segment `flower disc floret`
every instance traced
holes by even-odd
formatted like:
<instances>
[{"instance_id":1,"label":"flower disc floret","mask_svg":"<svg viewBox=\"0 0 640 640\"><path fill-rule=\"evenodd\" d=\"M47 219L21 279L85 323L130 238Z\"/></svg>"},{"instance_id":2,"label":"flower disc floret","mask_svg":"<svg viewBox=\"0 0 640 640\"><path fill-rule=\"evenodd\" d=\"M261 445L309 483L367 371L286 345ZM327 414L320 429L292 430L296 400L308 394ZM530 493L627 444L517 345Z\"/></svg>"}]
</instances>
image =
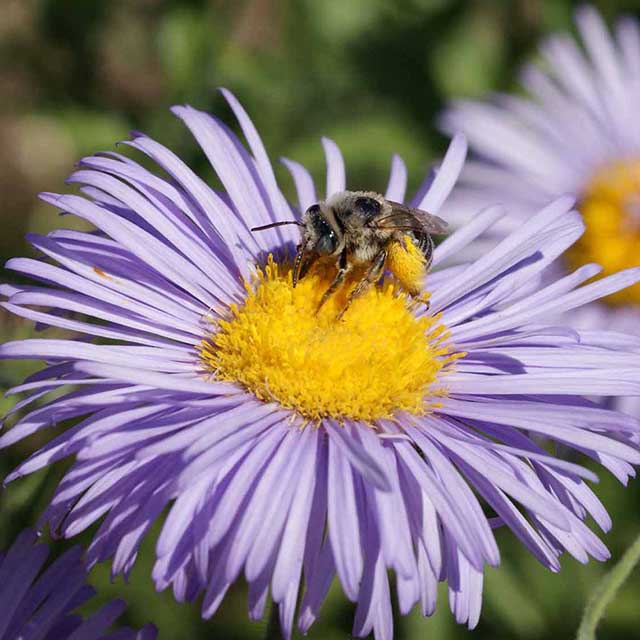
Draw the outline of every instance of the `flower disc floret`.
<instances>
[{"instance_id":1,"label":"flower disc floret","mask_svg":"<svg viewBox=\"0 0 640 640\"><path fill-rule=\"evenodd\" d=\"M640 264L640 159L628 161L620 161L608 165L596 173L586 188L579 207L587 224L585 233L566 255L572 266L577 267L587 262L595 262L601 264L607 274ZM615 305L640 304L640 285L635 285L607 297L606 302Z\"/></svg>"},{"instance_id":2,"label":"flower disc floret","mask_svg":"<svg viewBox=\"0 0 640 640\"><path fill-rule=\"evenodd\" d=\"M347 418L368 421L391 417L401 411L424 415L434 397L441 393L436 383L439 373L452 359L443 343L447 331L436 317L415 314L408 296L391 282L372 288L355 300L341 320L335 318L345 303L349 285L336 293L318 310L320 299L330 282L332 275L329 269L321 268L308 275L293 288L290 268L269 260L264 269L258 271L255 284L247 286L247 298L242 306L232 306L230 319L219 321L212 334L202 345L201 354L207 369L219 380L239 383L261 400L275 401L313 421L324 417Z\"/></svg>"}]
</instances>

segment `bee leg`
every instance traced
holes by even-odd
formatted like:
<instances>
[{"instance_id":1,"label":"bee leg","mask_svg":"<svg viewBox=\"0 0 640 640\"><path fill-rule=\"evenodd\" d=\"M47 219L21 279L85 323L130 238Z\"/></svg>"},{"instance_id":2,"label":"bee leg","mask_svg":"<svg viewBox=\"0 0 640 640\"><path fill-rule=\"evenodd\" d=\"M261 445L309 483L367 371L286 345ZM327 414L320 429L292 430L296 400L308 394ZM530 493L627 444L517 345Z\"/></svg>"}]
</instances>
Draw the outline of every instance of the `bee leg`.
<instances>
[{"instance_id":1,"label":"bee leg","mask_svg":"<svg viewBox=\"0 0 640 640\"><path fill-rule=\"evenodd\" d=\"M333 280L328 288L324 293L320 301L316 310L316 314L318 312L327 300L340 286L343 282L346 275L350 269L347 259L347 253L345 248L340 255L337 266L338 270Z\"/></svg>"},{"instance_id":2,"label":"bee leg","mask_svg":"<svg viewBox=\"0 0 640 640\"><path fill-rule=\"evenodd\" d=\"M302 244L298 246L294 262L292 278L292 284L295 289L298 281L304 277L318 257L314 252L310 252L306 250L304 245Z\"/></svg>"},{"instance_id":3,"label":"bee leg","mask_svg":"<svg viewBox=\"0 0 640 640\"><path fill-rule=\"evenodd\" d=\"M344 315L352 303L355 298L361 295L373 284L380 279L383 272L387 256L387 252L383 248L374 258L368 270L363 278L350 293L345 306L337 316L335 320L340 320Z\"/></svg>"},{"instance_id":4,"label":"bee leg","mask_svg":"<svg viewBox=\"0 0 640 640\"><path fill-rule=\"evenodd\" d=\"M292 280L293 287L295 288L298 280L300 276L300 269L303 258L305 253L304 248L304 244L302 243L297 246L296 255L294 261Z\"/></svg>"}]
</instances>

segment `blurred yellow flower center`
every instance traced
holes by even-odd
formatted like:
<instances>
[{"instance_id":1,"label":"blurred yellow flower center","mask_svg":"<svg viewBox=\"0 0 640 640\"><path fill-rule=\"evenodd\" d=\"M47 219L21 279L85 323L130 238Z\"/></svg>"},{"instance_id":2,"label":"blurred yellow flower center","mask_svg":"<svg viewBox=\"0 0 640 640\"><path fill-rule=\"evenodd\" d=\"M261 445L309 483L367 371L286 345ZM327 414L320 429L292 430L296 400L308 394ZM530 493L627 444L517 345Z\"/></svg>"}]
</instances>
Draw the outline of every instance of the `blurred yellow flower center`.
<instances>
[{"instance_id":1,"label":"blurred yellow flower center","mask_svg":"<svg viewBox=\"0 0 640 640\"><path fill-rule=\"evenodd\" d=\"M308 273L293 289L290 267L273 263L270 257L267 265L258 272L255 284L246 286L248 295L241 307L232 306L229 320L218 321L211 335L201 346L201 356L207 370L214 379L238 383L263 401L275 401L310 420L318 420L324 417L347 418L368 421L391 417L402 411L423 415L443 392L438 384L439 372L461 354L451 354L445 345L446 329L432 316L416 317L411 307L417 305L388 281L355 299L341 320L336 319L357 279L350 280L317 311L319 301L335 273L334 268L320 266Z\"/></svg>"},{"instance_id":2,"label":"blurred yellow flower center","mask_svg":"<svg viewBox=\"0 0 640 640\"><path fill-rule=\"evenodd\" d=\"M623 269L640 265L640 158L639 160L615 163L599 171L593 178L584 192L579 208L585 220L586 230L582 237L571 249L568 256L570 262L574 268L587 262L595 262L603 265L606 275ZM607 303L615 305L640 304L640 284L636 284L604 299Z\"/></svg>"}]
</instances>

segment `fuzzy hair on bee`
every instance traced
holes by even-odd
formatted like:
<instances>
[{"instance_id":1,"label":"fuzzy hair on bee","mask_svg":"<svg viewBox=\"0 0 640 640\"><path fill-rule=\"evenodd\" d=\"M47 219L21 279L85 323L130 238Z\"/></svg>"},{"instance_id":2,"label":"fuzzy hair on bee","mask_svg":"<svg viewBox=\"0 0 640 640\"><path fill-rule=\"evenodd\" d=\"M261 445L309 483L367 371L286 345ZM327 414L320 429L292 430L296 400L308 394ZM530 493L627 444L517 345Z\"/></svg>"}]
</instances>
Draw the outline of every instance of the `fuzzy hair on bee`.
<instances>
[{"instance_id":1,"label":"fuzzy hair on bee","mask_svg":"<svg viewBox=\"0 0 640 640\"><path fill-rule=\"evenodd\" d=\"M336 265L336 275L321 299L318 308L343 284L346 277L355 267L364 267L363 276L350 293L338 318L342 317L354 299L379 280L386 269L390 270L412 297L420 294L420 285L431 264L434 246L432 236L447 233L447 223L439 217L409 206L389 200L376 192L366 191L343 191L310 206L304 214L301 221L283 221L257 227L251 230L256 231L285 224L295 224L301 227L302 231L294 262L293 273L293 287L305 275L317 260L334 258Z\"/></svg>"}]
</instances>

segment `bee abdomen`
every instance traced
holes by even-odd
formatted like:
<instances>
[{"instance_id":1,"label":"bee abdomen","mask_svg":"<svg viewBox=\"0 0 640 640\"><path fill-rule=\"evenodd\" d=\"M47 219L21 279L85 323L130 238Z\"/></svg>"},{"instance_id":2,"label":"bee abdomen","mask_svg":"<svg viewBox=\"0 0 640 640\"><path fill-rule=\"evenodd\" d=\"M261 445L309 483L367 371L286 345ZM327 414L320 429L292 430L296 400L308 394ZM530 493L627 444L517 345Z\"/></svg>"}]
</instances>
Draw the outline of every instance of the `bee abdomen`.
<instances>
[{"instance_id":1,"label":"bee abdomen","mask_svg":"<svg viewBox=\"0 0 640 640\"><path fill-rule=\"evenodd\" d=\"M427 267L431 264L433 257L434 244L430 235L427 233L410 232L415 244L423 255L425 259Z\"/></svg>"}]
</instances>

